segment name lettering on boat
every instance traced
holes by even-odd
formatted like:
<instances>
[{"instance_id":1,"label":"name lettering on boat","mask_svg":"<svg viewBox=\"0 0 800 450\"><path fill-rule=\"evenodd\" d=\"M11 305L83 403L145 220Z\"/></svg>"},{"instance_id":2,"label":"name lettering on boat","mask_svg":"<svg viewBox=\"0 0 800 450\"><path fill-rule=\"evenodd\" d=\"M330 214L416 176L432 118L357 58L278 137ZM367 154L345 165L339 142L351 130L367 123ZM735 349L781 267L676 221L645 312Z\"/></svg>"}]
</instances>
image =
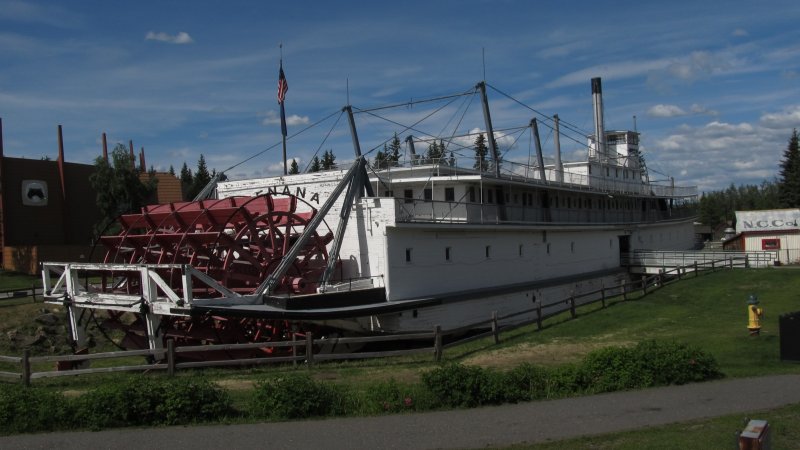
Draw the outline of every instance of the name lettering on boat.
<instances>
[{"instance_id":1,"label":"name lettering on boat","mask_svg":"<svg viewBox=\"0 0 800 450\"><path fill-rule=\"evenodd\" d=\"M310 194L308 201L318 204L320 203L320 194L317 192L307 192L306 187L295 186L294 194L291 190L290 186L285 185L283 186L271 186L267 187L267 193L275 195L293 195L300 198L306 200L307 193Z\"/></svg>"}]
</instances>

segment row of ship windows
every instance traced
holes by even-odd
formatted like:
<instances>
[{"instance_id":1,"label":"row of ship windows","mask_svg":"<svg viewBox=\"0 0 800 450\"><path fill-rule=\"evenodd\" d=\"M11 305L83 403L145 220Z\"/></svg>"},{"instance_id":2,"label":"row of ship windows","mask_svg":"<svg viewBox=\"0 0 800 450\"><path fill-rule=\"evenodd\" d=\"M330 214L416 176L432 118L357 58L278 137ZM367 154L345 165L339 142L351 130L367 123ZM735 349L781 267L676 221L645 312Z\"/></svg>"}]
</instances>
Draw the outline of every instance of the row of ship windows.
<instances>
[{"instance_id":1,"label":"row of ship windows","mask_svg":"<svg viewBox=\"0 0 800 450\"><path fill-rule=\"evenodd\" d=\"M453 248L448 246L444 248L444 261L452 261L453 255ZM407 264L413 262L413 247L409 247L405 249L405 260ZM484 249L484 255L485 259L491 259L492 255L492 245L486 245ZM519 244L518 249L517 256L521 258L525 256L525 248L524 244ZM546 254L551 255L551 243L546 243ZM571 253L575 253L575 243L573 240L570 244L570 249ZM613 240L609 240L609 247L613 249ZM546 242L546 232L543 232L543 242Z\"/></svg>"},{"instance_id":2,"label":"row of ship windows","mask_svg":"<svg viewBox=\"0 0 800 450\"><path fill-rule=\"evenodd\" d=\"M566 208L582 208L591 209L596 206L602 209L634 209L636 206L634 200L628 199L598 199L565 197L567 198L553 197L551 200L555 208L565 207ZM499 190L495 193L493 189L486 189L486 203L491 204L495 203L495 195L498 200L502 194ZM534 193L521 193L522 206L534 206ZM444 201L451 202L455 202L455 191L453 187L444 187ZM405 189L403 197L406 203L412 203L414 200L414 194L412 189ZM432 188L425 188L423 191L423 201L428 202L433 201ZM468 190L469 202L477 202L475 188L471 186ZM513 193L513 203L518 204L520 198L518 193ZM505 192L505 203L509 203L511 199L511 194ZM390 190L385 192L385 196L390 197L394 196L394 192Z\"/></svg>"}]
</instances>

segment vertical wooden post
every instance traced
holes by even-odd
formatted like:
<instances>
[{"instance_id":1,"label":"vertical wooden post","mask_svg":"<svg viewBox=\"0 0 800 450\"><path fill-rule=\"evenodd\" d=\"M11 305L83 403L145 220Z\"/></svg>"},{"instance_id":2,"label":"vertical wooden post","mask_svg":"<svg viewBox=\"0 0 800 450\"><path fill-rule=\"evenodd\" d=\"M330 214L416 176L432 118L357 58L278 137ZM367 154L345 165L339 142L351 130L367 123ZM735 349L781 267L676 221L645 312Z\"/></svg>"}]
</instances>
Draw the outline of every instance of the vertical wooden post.
<instances>
[{"instance_id":1,"label":"vertical wooden post","mask_svg":"<svg viewBox=\"0 0 800 450\"><path fill-rule=\"evenodd\" d=\"M694 261L694 270L695 278L699 276L698 269L698 265L697 261Z\"/></svg>"},{"instance_id":2,"label":"vertical wooden post","mask_svg":"<svg viewBox=\"0 0 800 450\"><path fill-rule=\"evenodd\" d=\"M733 257L729 257L728 262L729 260L729 268L732 269L733 269Z\"/></svg>"},{"instance_id":3,"label":"vertical wooden post","mask_svg":"<svg viewBox=\"0 0 800 450\"><path fill-rule=\"evenodd\" d=\"M21 376L22 378L22 382L25 387L30 386L31 373L30 360L29 362L30 354L30 350L28 349L23 350L23 354L21 362L22 366L22 372Z\"/></svg>"},{"instance_id":4,"label":"vertical wooden post","mask_svg":"<svg viewBox=\"0 0 800 450\"><path fill-rule=\"evenodd\" d=\"M442 340L441 329L440 325L436 325L434 329L434 359L437 363L441 361L442 353Z\"/></svg>"},{"instance_id":5,"label":"vertical wooden post","mask_svg":"<svg viewBox=\"0 0 800 450\"><path fill-rule=\"evenodd\" d=\"M491 324L492 332L495 344L499 344L499 336L497 318L497 311L492 311Z\"/></svg>"},{"instance_id":6,"label":"vertical wooden post","mask_svg":"<svg viewBox=\"0 0 800 450\"><path fill-rule=\"evenodd\" d=\"M306 357L306 362L309 367L313 365L314 361L313 362L314 357L313 352L313 333L309 331L306 335L306 351L305 349Z\"/></svg>"},{"instance_id":7,"label":"vertical wooden post","mask_svg":"<svg viewBox=\"0 0 800 450\"><path fill-rule=\"evenodd\" d=\"M606 298L605 289L603 285L601 283L601 300L602 308L605 308L606 306Z\"/></svg>"},{"instance_id":8,"label":"vertical wooden post","mask_svg":"<svg viewBox=\"0 0 800 450\"><path fill-rule=\"evenodd\" d=\"M750 268L749 257L749 255L745 254L745 263L744 261L745 268Z\"/></svg>"},{"instance_id":9,"label":"vertical wooden post","mask_svg":"<svg viewBox=\"0 0 800 450\"><path fill-rule=\"evenodd\" d=\"M542 305L541 301L537 301L537 329L540 330L542 329Z\"/></svg>"},{"instance_id":10,"label":"vertical wooden post","mask_svg":"<svg viewBox=\"0 0 800 450\"><path fill-rule=\"evenodd\" d=\"M296 360L297 352L297 337L296 332L292 331L292 343L291 352L293 359L292 363L295 368L297 365L297 358Z\"/></svg>"},{"instance_id":11,"label":"vertical wooden post","mask_svg":"<svg viewBox=\"0 0 800 450\"><path fill-rule=\"evenodd\" d=\"M575 298L574 295L575 294L571 295L569 299L570 309L571 316L573 319L576 318L575 302Z\"/></svg>"},{"instance_id":12,"label":"vertical wooden post","mask_svg":"<svg viewBox=\"0 0 800 450\"><path fill-rule=\"evenodd\" d=\"M712 273L715 269L715 260L712 259L711 264Z\"/></svg>"},{"instance_id":13,"label":"vertical wooden post","mask_svg":"<svg viewBox=\"0 0 800 450\"><path fill-rule=\"evenodd\" d=\"M167 366L168 376L173 377L175 374L175 347L173 339L167 339Z\"/></svg>"}]
</instances>

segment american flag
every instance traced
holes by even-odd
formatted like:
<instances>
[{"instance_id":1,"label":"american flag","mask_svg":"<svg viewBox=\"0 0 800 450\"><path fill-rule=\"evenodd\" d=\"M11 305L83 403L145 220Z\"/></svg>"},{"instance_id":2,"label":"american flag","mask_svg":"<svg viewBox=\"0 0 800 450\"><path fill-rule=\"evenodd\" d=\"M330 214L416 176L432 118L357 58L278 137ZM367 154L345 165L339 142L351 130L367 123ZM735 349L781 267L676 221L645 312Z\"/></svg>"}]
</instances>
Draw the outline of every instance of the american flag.
<instances>
[{"instance_id":1,"label":"american flag","mask_svg":"<svg viewBox=\"0 0 800 450\"><path fill-rule=\"evenodd\" d=\"M280 105L284 103L286 93L288 90L288 84L285 77L284 72L282 68L282 61L281 61L279 73L277 98Z\"/></svg>"}]
</instances>

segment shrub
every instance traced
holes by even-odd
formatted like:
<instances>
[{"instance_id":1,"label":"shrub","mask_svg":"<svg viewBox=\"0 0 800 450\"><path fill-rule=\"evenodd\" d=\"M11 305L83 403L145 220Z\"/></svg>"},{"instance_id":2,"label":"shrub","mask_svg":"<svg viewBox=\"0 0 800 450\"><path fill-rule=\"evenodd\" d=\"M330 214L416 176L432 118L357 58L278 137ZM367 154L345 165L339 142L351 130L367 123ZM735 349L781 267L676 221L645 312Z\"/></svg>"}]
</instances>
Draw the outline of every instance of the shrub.
<instances>
[{"instance_id":1,"label":"shrub","mask_svg":"<svg viewBox=\"0 0 800 450\"><path fill-rule=\"evenodd\" d=\"M552 368L546 371L545 398L557 398L569 396L577 394L581 392L585 389L585 384L582 379L579 367L575 365L566 365Z\"/></svg>"},{"instance_id":2,"label":"shrub","mask_svg":"<svg viewBox=\"0 0 800 450\"><path fill-rule=\"evenodd\" d=\"M506 400L510 402L528 401L547 397L548 371L540 367L528 363L524 363L505 374Z\"/></svg>"},{"instance_id":3,"label":"shrub","mask_svg":"<svg viewBox=\"0 0 800 450\"><path fill-rule=\"evenodd\" d=\"M393 413L407 411L414 411L426 409L429 402L423 401L419 402L424 399L423 391L419 387L414 385L400 384L393 378L388 381L375 382L367 385L364 396L366 413Z\"/></svg>"},{"instance_id":4,"label":"shrub","mask_svg":"<svg viewBox=\"0 0 800 450\"><path fill-rule=\"evenodd\" d=\"M345 413L345 403L346 399L342 392L334 386L313 380L310 376L302 374L292 374L275 378L263 380L257 383L250 405L250 412L253 417L275 419L291 419L340 414Z\"/></svg>"},{"instance_id":5,"label":"shrub","mask_svg":"<svg viewBox=\"0 0 800 450\"><path fill-rule=\"evenodd\" d=\"M0 385L0 432L5 434L18 433L26 433L55 430L68 427L71 414L68 400L59 393L52 392L41 388L31 387L23 387L19 385Z\"/></svg>"},{"instance_id":6,"label":"shrub","mask_svg":"<svg viewBox=\"0 0 800 450\"><path fill-rule=\"evenodd\" d=\"M696 348L682 344L649 340L641 342L632 348L612 347L595 350L585 357L580 367L581 380L585 387L594 392L605 392L673 384L682 384L694 381L704 381L722 376L713 357Z\"/></svg>"},{"instance_id":7,"label":"shrub","mask_svg":"<svg viewBox=\"0 0 800 450\"><path fill-rule=\"evenodd\" d=\"M714 357L695 347L674 342L663 342L652 340L639 342L633 350L642 367L652 375L652 385L684 384L690 382L704 381L719 378L723 376Z\"/></svg>"},{"instance_id":8,"label":"shrub","mask_svg":"<svg viewBox=\"0 0 800 450\"><path fill-rule=\"evenodd\" d=\"M173 425L218 420L232 413L231 400L227 393L206 380L200 379L152 379L144 377L133 377L119 382L106 384L91 390L77 399L77 417L81 425L94 429L113 427L154 425L168 424Z\"/></svg>"},{"instance_id":9,"label":"shrub","mask_svg":"<svg viewBox=\"0 0 800 450\"><path fill-rule=\"evenodd\" d=\"M473 407L486 404L498 404L506 401L507 393L504 374L472 366L452 363L437 368L423 374L422 379L424 384L441 406L456 407Z\"/></svg>"}]
</instances>

